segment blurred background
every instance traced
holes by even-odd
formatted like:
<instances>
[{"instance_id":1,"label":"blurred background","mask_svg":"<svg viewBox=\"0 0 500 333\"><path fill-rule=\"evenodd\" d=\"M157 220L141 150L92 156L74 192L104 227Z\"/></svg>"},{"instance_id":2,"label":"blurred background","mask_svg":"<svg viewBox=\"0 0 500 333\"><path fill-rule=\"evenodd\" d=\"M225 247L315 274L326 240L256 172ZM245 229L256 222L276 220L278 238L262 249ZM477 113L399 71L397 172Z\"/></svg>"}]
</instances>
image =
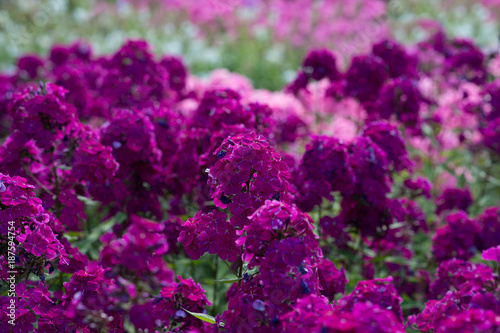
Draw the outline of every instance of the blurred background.
<instances>
[{"instance_id":1,"label":"blurred background","mask_svg":"<svg viewBox=\"0 0 500 333\"><path fill-rule=\"evenodd\" d=\"M0 0L0 62L0 70L5 71L13 70L20 55L27 53L46 55L52 45L58 43L67 44L79 40L89 42L97 55L114 52L126 39L146 39L158 54L180 54L193 73L202 76L217 68L225 68L247 76L257 88L278 90L293 78L302 58L309 48L328 48L334 50L341 62L346 63L352 55L366 51L373 41L390 36L405 44L414 44L442 26L450 36L472 38L485 50L494 50L498 48L500 0L472 1L468 0L242 0L8 0Z\"/></svg>"}]
</instances>

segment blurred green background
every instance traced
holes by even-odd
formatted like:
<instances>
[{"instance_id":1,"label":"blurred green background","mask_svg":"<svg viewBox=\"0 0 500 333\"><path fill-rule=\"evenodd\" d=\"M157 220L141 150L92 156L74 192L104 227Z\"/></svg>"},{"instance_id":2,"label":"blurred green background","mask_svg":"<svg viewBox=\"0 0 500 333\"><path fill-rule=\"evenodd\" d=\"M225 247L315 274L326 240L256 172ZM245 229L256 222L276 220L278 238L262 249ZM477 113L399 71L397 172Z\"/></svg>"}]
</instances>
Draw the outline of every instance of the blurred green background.
<instances>
[{"instance_id":1,"label":"blurred green background","mask_svg":"<svg viewBox=\"0 0 500 333\"><path fill-rule=\"evenodd\" d=\"M27 53L37 53L45 56L53 43L68 43L78 40L85 40L91 43L96 54L105 54L113 52L128 38L142 38L150 42L157 54L181 54L194 74L204 76L213 69L222 67L244 75L251 79L255 87L277 90L292 79L307 48L315 45L294 45L286 40L276 41L271 31L261 30L252 34L244 23L231 32L225 31L223 26L207 31L206 26L194 24L185 12L166 9L164 5L168 0L161 1L89 0L0 0L0 68L4 71L13 71L18 56ZM426 19L438 20L451 36L473 37L484 49L497 49L499 25L495 17L496 8L488 8L478 1L458 0L392 0L387 3L387 13L382 18L381 24L387 24L391 35L405 44L411 44L426 37ZM367 28L360 25L357 40L367 39ZM337 42L331 40L331 48L335 49ZM204 0L197 3L218 1L223 0ZM226 5L231 4L231 0L224 0ZM247 15L243 10L238 15Z\"/></svg>"}]
</instances>

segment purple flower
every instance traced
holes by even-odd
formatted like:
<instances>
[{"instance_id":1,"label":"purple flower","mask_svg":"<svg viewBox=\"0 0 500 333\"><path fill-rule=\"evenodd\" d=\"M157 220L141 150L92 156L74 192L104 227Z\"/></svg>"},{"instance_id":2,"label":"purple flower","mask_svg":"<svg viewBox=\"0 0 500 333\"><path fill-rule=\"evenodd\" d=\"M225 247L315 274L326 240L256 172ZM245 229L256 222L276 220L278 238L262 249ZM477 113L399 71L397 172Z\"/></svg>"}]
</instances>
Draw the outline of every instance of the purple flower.
<instances>
[{"instance_id":1,"label":"purple flower","mask_svg":"<svg viewBox=\"0 0 500 333\"><path fill-rule=\"evenodd\" d=\"M154 311L167 325L172 320L181 321L198 328L202 325L202 321L190 315L185 315L177 316L178 311L184 309L197 313L203 313L205 306L209 306L212 304L208 300L203 289L199 283L195 283L192 278L184 279L180 276L177 276L179 283L173 282L161 289L160 297L157 302L153 307Z\"/></svg>"},{"instance_id":2,"label":"purple flower","mask_svg":"<svg viewBox=\"0 0 500 333\"><path fill-rule=\"evenodd\" d=\"M19 58L17 66L18 68L18 74L21 78L25 80L29 80L37 78L39 74L40 69L44 67L45 61L36 55L26 55Z\"/></svg>"},{"instance_id":3,"label":"purple flower","mask_svg":"<svg viewBox=\"0 0 500 333\"><path fill-rule=\"evenodd\" d=\"M188 71L180 57L170 56L165 56L160 60L159 66L165 67L167 71L168 75L168 80L170 88L180 93L186 88L186 82Z\"/></svg>"},{"instance_id":4,"label":"purple flower","mask_svg":"<svg viewBox=\"0 0 500 333\"><path fill-rule=\"evenodd\" d=\"M499 207L491 207L484 210L485 211L476 218L481 228L481 249L483 250L500 245L500 230L499 211Z\"/></svg>"},{"instance_id":5,"label":"purple flower","mask_svg":"<svg viewBox=\"0 0 500 333\"><path fill-rule=\"evenodd\" d=\"M496 261L500 264L500 246L496 246L488 249L482 253L482 258L483 260Z\"/></svg>"},{"instance_id":6,"label":"purple flower","mask_svg":"<svg viewBox=\"0 0 500 333\"><path fill-rule=\"evenodd\" d=\"M471 309L462 312L455 316L451 316L442 321L435 332L438 333L450 333L487 332L495 332L500 330L500 318L497 313L490 310L476 309Z\"/></svg>"},{"instance_id":7,"label":"purple flower","mask_svg":"<svg viewBox=\"0 0 500 333\"><path fill-rule=\"evenodd\" d=\"M375 119L384 119L388 120L392 118L396 119L406 126L412 128L417 128L420 122L420 116L419 112L422 105L428 102L422 95L417 85L416 81L404 77L390 80L384 85L380 91L379 96L373 104L368 105L368 110L370 118Z\"/></svg>"},{"instance_id":8,"label":"purple flower","mask_svg":"<svg viewBox=\"0 0 500 333\"><path fill-rule=\"evenodd\" d=\"M335 265L328 259L324 259L319 262L318 268L320 287L320 293L328 298L330 302L334 300L334 296L338 293L345 293L345 287L348 282L344 268L337 269Z\"/></svg>"},{"instance_id":9,"label":"purple flower","mask_svg":"<svg viewBox=\"0 0 500 333\"><path fill-rule=\"evenodd\" d=\"M372 53L382 59L388 68L388 73L391 78L402 77L400 76L413 77L417 76L416 61L407 52L403 46L392 40L384 40L377 43L372 46Z\"/></svg>"},{"instance_id":10,"label":"purple flower","mask_svg":"<svg viewBox=\"0 0 500 333\"><path fill-rule=\"evenodd\" d=\"M378 57L373 55L361 55L353 57L351 64L345 75L346 83L344 87L344 93L348 96L355 98L362 103L366 103L374 101L376 98L387 77L387 72L385 63Z\"/></svg>"},{"instance_id":11,"label":"purple flower","mask_svg":"<svg viewBox=\"0 0 500 333\"><path fill-rule=\"evenodd\" d=\"M89 135L83 138L74 154L74 161L72 167L72 174L75 178L84 180L95 183L104 183L107 181L112 179L118 169L118 164L112 154L112 148L103 146L91 132Z\"/></svg>"},{"instance_id":12,"label":"purple flower","mask_svg":"<svg viewBox=\"0 0 500 333\"><path fill-rule=\"evenodd\" d=\"M487 78L487 73L485 63L485 56L479 48L467 41L463 42L464 41L455 40L456 48L451 56L445 62L443 71L446 73L453 73L458 77L463 80L469 81L477 84L481 84L485 82Z\"/></svg>"},{"instance_id":13,"label":"purple flower","mask_svg":"<svg viewBox=\"0 0 500 333\"><path fill-rule=\"evenodd\" d=\"M469 207L473 202L473 199L470 190L467 188L462 189L454 188L449 188L444 190L442 194L436 199L436 214L440 215L443 212L450 211L456 209L466 212Z\"/></svg>"},{"instance_id":14,"label":"purple flower","mask_svg":"<svg viewBox=\"0 0 500 333\"><path fill-rule=\"evenodd\" d=\"M274 151L263 137L252 133L240 134L226 138L220 147L213 153L216 157L222 150L226 153L209 170L208 174L212 197L216 206L223 208L229 207L232 214L231 223L236 226L243 227L246 222L247 216L264 203L265 200L270 200L279 193L280 201L288 203L290 199L288 178L290 177L288 166L284 160Z\"/></svg>"},{"instance_id":15,"label":"purple flower","mask_svg":"<svg viewBox=\"0 0 500 333\"><path fill-rule=\"evenodd\" d=\"M495 154L500 154L500 116L492 120L487 123L486 127L480 128L480 131L483 136L483 145L492 150Z\"/></svg>"},{"instance_id":16,"label":"purple flower","mask_svg":"<svg viewBox=\"0 0 500 333\"><path fill-rule=\"evenodd\" d=\"M315 80L320 80L324 78L328 78L330 80L335 80L339 78L339 73L336 67L336 61L335 57L331 51L322 49L324 50L313 50L308 53L303 62L302 67L302 71L309 77Z\"/></svg>"},{"instance_id":17,"label":"purple flower","mask_svg":"<svg viewBox=\"0 0 500 333\"><path fill-rule=\"evenodd\" d=\"M467 292L480 290L489 284L494 282L493 272L491 268L483 264L475 264L456 259L450 259L441 263L437 269L435 276L435 280L431 283L430 288L429 298L434 299L441 299L449 291L462 289L467 290Z\"/></svg>"},{"instance_id":18,"label":"purple flower","mask_svg":"<svg viewBox=\"0 0 500 333\"><path fill-rule=\"evenodd\" d=\"M411 162L402 137L401 134L396 127L384 121L379 121L377 122L372 122L365 126L362 131L362 136L370 138L375 144L383 150L386 155L388 161L394 170L399 172L405 169L409 170L413 167L413 163Z\"/></svg>"},{"instance_id":19,"label":"purple flower","mask_svg":"<svg viewBox=\"0 0 500 333\"><path fill-rule=\"evenodd\" d=\"M184 247L187 255L193 260L197 260L206 252L213 254L217 254L222 259L232 262L236 261L241 251L240 247L236 243L237 236L234 228L227 220L226 214L214 210L207 214L200 211L194 217L187 220L182 226L178 240Z\"/></svg>"},{"instance_id":20,"label":"purple flower","mask_svg":"<svg viewBox=\"0 0 500 333\"><path fill-rule=\"evenodd\" d=\"M26 141L33 139L38 147L47 151L53 147L55 141L63 138L65 134L64 128L69 125L77 122L77 117L76 108L72 105L66 103L64 97L67 92L64 88L55 85L51 83L47 83L42 89L36 90L29 88L14 94L8 106L9 113L13 118L12 131L19 131L26 136Z\"/></svg>"},{"instance_id":21,"label":"purple flower","mask_svg":"<svg viewBox=\"0 0 500 333\"><path fill-rule=\"evenodd\" d=\"M401 307L402 298L399 296L397 291L392 283L392 276L384 279L377 279L359 282L351 294L345 296L338 300L336 307L342 312L349 312L353 310L358 303L370 302L378 306L383 309L392 311L392 312L400 323L404 322Z\"/></svg>"},{"instance_id":22,"label":"purple flower","mask_svg":"<svg viewBox=\"0 0 500 333\"><path fill-rule=\"evenodd\" d=\"M432 239L432 251L437 262L439 262L453 258L464 260L471 258L478 250L480 246L480 227L477 221L469 219L464 211L457 211L459 212L448 214L445 220L446 224L437 230Z\"/></svg>"},{"instance_id":23,"label":"purple flower","mask_svg":"<svg viewBox=\"0 0 500 333\"><path fill-rule=\"evenodd\" d=\"M323 198L333 200L331 192L338 191L344 194L349 194L352 190L354 179L354 173L348 161L349 157L348 146L339 140L335 138L323 136L316 136L311 143L306 146L306 151L303 156L299 166L294 173L294 181L297 189L296 203L302 211L311 211L315 205L320 205Z\"/></svg>"},{"instance_id":24,"label":"purple flower","mask_svg":"<svg viewBox=\"0 0 500 333\"><path fill-rule=\"evenodd\" d=\"M418 177L415 179L408 179L404 181L404 185L409 189L413 191L415 191L416 195L420 195L424 196L428 199L432 198L431 197L431 193L432 185L428 179L422 177Z\"/></svg>"}]
</instances>

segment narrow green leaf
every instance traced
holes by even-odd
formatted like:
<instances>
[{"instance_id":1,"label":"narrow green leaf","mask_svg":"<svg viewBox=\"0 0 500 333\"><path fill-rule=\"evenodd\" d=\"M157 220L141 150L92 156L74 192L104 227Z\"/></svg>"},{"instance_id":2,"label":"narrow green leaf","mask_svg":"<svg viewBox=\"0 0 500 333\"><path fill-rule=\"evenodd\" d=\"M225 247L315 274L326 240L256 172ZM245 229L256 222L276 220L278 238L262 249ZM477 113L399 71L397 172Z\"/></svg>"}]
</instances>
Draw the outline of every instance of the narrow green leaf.
<instances>
[{"instance_id":1,"label":"narrow green leaf","mask_svg":"<svg viewBox=\"0 0 500 333\"><path fill-rule=\"evenodd\" d=\"M466 184L466 181L464 173L460 174L457 178L457 185L459 188L463 188Z\"/></svg>"},{"instance_id":2,"label":"narrow green leaf","mask_svg":"<svg viewBox=\"0 0 500 333\"><path fill-rule=\"evenodd\" d=\"M368 248L363 248L362 251L366 256L370 257L374 257L376 256L376 252Z\"/></svg>"},{"instance_id":3,"label":"narrow green leaf","mask_svg":"<svg viewBox=\"0 0 500 333\"><path fill-rule=\"evenodd\" d=\"M404 222L397 222L392 224L387 228L392 229L397 229L402 227L406 225L406 223Z\"/></svg>"},{"instance_id":4,"label":"narrow green leaf","mask_svg":"<svg viewBox=\"0 0 500 333\"><path fill-rule=\"evenodd\" d=\"M215 282L224 283L232 283L237 282L241 280L240 278L229 278L225 279L215 280Z\"/></svg>"},{"instance_id":5,"label":"narrow green leaf","mask_svg":"<svg viewBox=\"0 0 500 333\"><path fill-rule=\"evenodd\" d=\"M487 179L488 181L494 185L499 186L500 186L500 180L492 176L489 176Z\"/></svg>"},{"instance_id":6,"label":"narrow green leaf","mask_svg":"<svg viewBox=\"0 0 500 333\"><path fill-rule=\"evenodd\" d=\"M101 236L107 231L113 227L113 225L123 223L127 218L127 214L120 212L108 220L102 223L93 229L90 234L86 237L74 243L79 249L79 250L85 254L89 254L87 253L92 250L90 248L94 242L98 241ZM100 255L97 252L93 254Z\"/></svg>"},{"instance_id":7,"label":"narrow green leaf","mask_svg":"<svg viewBox=\"0 0 500 333\"><path fill-rule=\"evenodd\" d=\"M212 324L215 324L216 322L214 317L207 314L201 313L197 313L191 312L181 307L183 310L195 317L203 321L208 322Z\"/></svg>"},{"instance_id":8,"label":"narrow green leaf","mask_svg":"<svg viewBox=\"0 0 500 333\"><path fill-rule=\"evenodd\" d=\"M402 265L408 265L410 262L411 261L403 257L391 256L384 258L384 260L385 262L397 264Z\"/></svg>"},{"instance_id":9,"label":"narrow green leaf","mask_svg":"<svg viewBox=\"0 0 500 333\"><path fill-rule=\"evenodd\" d=\"M99 205L99 202L91 199L87 197L79 195L76 197L86 205L91 206L95 206Z\"/></svg>"}]
</instances>

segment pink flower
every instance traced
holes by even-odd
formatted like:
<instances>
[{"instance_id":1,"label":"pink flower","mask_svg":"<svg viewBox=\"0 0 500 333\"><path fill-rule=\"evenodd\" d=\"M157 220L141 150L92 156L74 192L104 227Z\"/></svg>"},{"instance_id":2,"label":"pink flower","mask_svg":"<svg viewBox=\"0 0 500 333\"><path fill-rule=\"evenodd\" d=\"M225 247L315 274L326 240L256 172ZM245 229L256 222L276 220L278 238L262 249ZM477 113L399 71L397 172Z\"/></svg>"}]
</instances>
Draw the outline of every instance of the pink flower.
<instances>
[{"instance_id":1,"label":"pink flower","mask_svg":"<svg viewBox=\"0 0 500 333\"><path fill-rule=\"evenodd\" d=\"M500 244L499 246L493 247L486 250L482 253L482 259L484 260L491 261L495 261L499 263L500 263Z\"/></svg>"}]
</instances>

